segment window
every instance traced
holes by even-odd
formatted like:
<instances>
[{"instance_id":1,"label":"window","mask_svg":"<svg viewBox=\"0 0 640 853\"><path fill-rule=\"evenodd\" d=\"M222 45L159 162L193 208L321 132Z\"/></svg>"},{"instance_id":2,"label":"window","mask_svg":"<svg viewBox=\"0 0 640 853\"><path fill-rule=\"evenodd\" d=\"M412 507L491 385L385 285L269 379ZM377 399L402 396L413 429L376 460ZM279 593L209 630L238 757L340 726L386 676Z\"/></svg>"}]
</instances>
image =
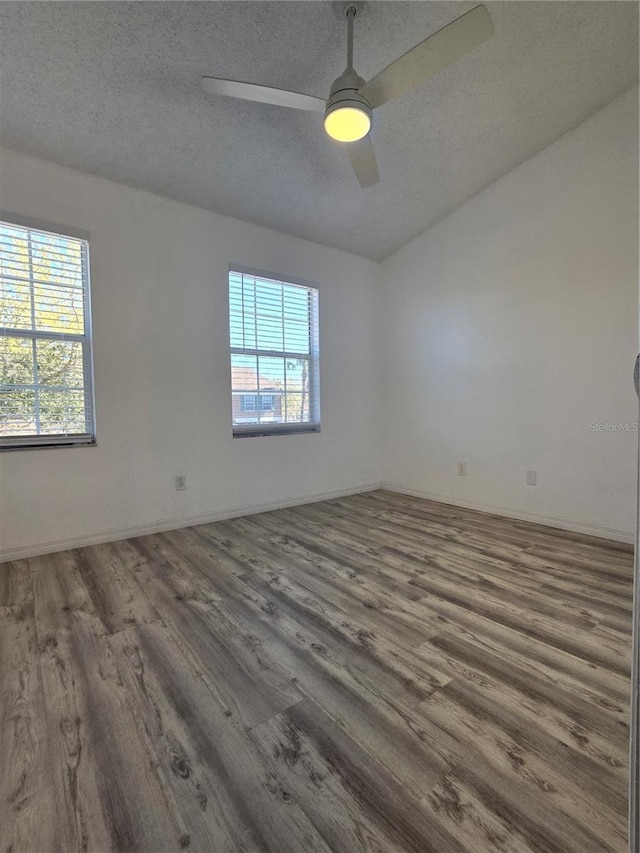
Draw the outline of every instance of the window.
<instances>
[{"instance_id":1,"label":"window","mask_svg":"<svg viewBox=\"0 0 640 853\"><path fill-rule=\"evenodd\" d=\"M95 437L93 411L88 256L87 238L59 233L45 226L37 227L0 220L0 449L94 443Z\"/></svg>"},{"instance_id":2,"label":"window","mask_svg":"<svg viewBox=\"0 0 640 853\"><path fill-rule=\"evenodd\" d=\"M262 394L260 400L261 398L261 402L260 411L264 412L274 411L274 395L270 394Z\"/></svg>"},{"instance_id":3,"label":"window","mask_svg":"<svg viewBox=\"0 0 640 853\"><path fill-rule=\"evenodd\" d=\"M257 399L256 395L241 395L241 412L255 412L257 409Z\"/></svg>"},{"instance_id":4,"label":"window","mask_svg":"<svg viewBox=\"0 0 640 853\"><path fill-rule=\"evenodd\" d=\"M319 393L318 293L317 287L299 282L285 281L254 271L231 268L229 274L230 333L232 392L232 423L234 436L260 435L316 431L320 430Z\"/></svg>"},{"instance_id":5,"label":"window","mask_svg":"<svg viewBox=\"0 0 640 853\"><path fill-rule=\"evenodd\" d=\"M241 397L241 412L254 412L258 411L267 412L273 411L275 407L274 400L276 396L272 394L246 395L242 394Z\"/></svg>"}]
</instances>

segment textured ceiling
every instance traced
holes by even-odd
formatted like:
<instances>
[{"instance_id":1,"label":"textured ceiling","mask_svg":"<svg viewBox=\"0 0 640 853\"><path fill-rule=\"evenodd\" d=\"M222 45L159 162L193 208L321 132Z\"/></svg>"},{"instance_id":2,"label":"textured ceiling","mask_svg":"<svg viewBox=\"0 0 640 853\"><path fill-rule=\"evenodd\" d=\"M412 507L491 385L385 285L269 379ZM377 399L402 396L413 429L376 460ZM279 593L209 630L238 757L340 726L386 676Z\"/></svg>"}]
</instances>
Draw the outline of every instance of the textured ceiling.
<instances>
[{"instance_id":1,"label":"textured ceiling","mask_svg":"<svg viewBox=\"0 0 640 853\"><path fill-rule=\"evenodd\" d=\"M324 136L321 115L209 96L199 89L202 74L236 78L326 96L331 83L345 66L345 29L328 2L0 2L0 143L62 164L379 260L632 86L638 78L638 4L634 2L487 2L496 30L494 37L419 89L380 108L374 116L373 136L381 173L381 184L362 191L353 176L343 147ZM463 2L368 2L355 30L355 67L367 79L426 36L476 4Z\"/></svg>"}]
</instances>

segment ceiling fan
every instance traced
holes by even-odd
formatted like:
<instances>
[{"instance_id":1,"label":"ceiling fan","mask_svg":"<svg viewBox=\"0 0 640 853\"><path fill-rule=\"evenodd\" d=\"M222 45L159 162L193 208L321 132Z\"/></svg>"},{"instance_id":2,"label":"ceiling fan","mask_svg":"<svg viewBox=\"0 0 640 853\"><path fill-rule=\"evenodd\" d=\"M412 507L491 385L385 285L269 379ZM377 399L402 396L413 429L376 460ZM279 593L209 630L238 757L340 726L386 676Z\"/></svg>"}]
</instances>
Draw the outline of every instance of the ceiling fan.
<instances>
[{"instance_id":1,"label":"ceiling fan","mask_svg":"<svg viewBox=\"0 0 640 853\"><path fill-rule=\"evenodd\" d=\"M492 35L494 30L491 18L485 6L478 5L439 30L409 50L366 83L353 68L353 22L364 4L356 2L336 3L347 22L347 68L332 84L328 100L300 93L257 84L211 77L202 77L202 88L209 93L280 106L324 113L324 129L331 138L347 143L347 151L358 181L363 188L379 182L378 166L369 134L373 109L402 94L428 79L472 50Z\"/></svg>"}]
</instances>

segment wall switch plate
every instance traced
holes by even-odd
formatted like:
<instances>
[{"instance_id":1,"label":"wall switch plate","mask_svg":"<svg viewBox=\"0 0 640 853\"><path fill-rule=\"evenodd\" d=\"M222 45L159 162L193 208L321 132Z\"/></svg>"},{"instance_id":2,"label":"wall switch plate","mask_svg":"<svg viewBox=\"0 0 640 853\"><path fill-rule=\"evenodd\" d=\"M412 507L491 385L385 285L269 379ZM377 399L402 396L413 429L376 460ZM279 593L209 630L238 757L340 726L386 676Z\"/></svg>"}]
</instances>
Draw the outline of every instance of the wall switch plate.
<instances>
[{"instance_id":1,"label":"wall switch plate","mask_svg":"<svg viewBox=\"0 0 640 853\"><path fill-rule=\"evenodd\" d=\"M467 476L467 468L466 461L459 461L457 464L457 475L460 476Z\"/></svg>"},{"instance_id":2,"label":"wall switch plate","mask_svg":"<svg viewBox=\"0 0 640 853\"><path fill-rule=\"evenodd\" d=\"M176 491L181 491L186 490L186 475L175 475L175 487Z\"/></svg>"},{"instance_id":3,"label":"wall switch plate","mask_svg":"<svg viewBox=\"0 0 640 853\"><path fill-rule=\"evenodd\" d=\"M533 470L526 470L526 484L530 486L537 486L537 471Z\"/></svg>"}]
</instances>

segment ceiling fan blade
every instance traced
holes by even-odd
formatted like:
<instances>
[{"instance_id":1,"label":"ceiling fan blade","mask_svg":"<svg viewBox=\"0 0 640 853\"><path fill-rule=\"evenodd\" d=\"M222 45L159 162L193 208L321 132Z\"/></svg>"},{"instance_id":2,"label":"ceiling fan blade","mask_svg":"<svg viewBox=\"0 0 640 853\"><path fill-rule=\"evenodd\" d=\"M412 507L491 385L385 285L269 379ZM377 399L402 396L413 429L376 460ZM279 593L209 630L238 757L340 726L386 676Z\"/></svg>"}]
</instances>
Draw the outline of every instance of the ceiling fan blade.
<instances>
[{"instance_id":1,"label":"ceiling fan blade","mask_svg":"<svg viewBox=\"0 0 640 853\"><path fill-rule=\"evenodd\" d=\"M365 188L379 183L379 171L372 143L368 135L360 140L354 142L346 143L347 151L353 168L361 187Z\"/></svg>"},{"instance_id":2,"label":"ceiling fan blade","mask_svg":"<svg viewBox=\"0 0 640 853\"><path fill-rule=\"evenodd\" d=\"M202 77L202 89L209 93L286 107L320 112L324 112L327 101L313 96L272 87L238 81L209 77Z\"/></svg>"},{"instance_id":3,"label":"ceiling fan blade","mask_svg":"<svg viewBox=\"0 0 640 853\"><path fill-rule=\"evenodd\" d=\"M472 50L491 36L494 31L493 22L485 6L479 5L442 28L407 52L366 83L359 91L374 108L383 104L393 98L406 92L425 81Z\"/></svg>"}]
</instances>

